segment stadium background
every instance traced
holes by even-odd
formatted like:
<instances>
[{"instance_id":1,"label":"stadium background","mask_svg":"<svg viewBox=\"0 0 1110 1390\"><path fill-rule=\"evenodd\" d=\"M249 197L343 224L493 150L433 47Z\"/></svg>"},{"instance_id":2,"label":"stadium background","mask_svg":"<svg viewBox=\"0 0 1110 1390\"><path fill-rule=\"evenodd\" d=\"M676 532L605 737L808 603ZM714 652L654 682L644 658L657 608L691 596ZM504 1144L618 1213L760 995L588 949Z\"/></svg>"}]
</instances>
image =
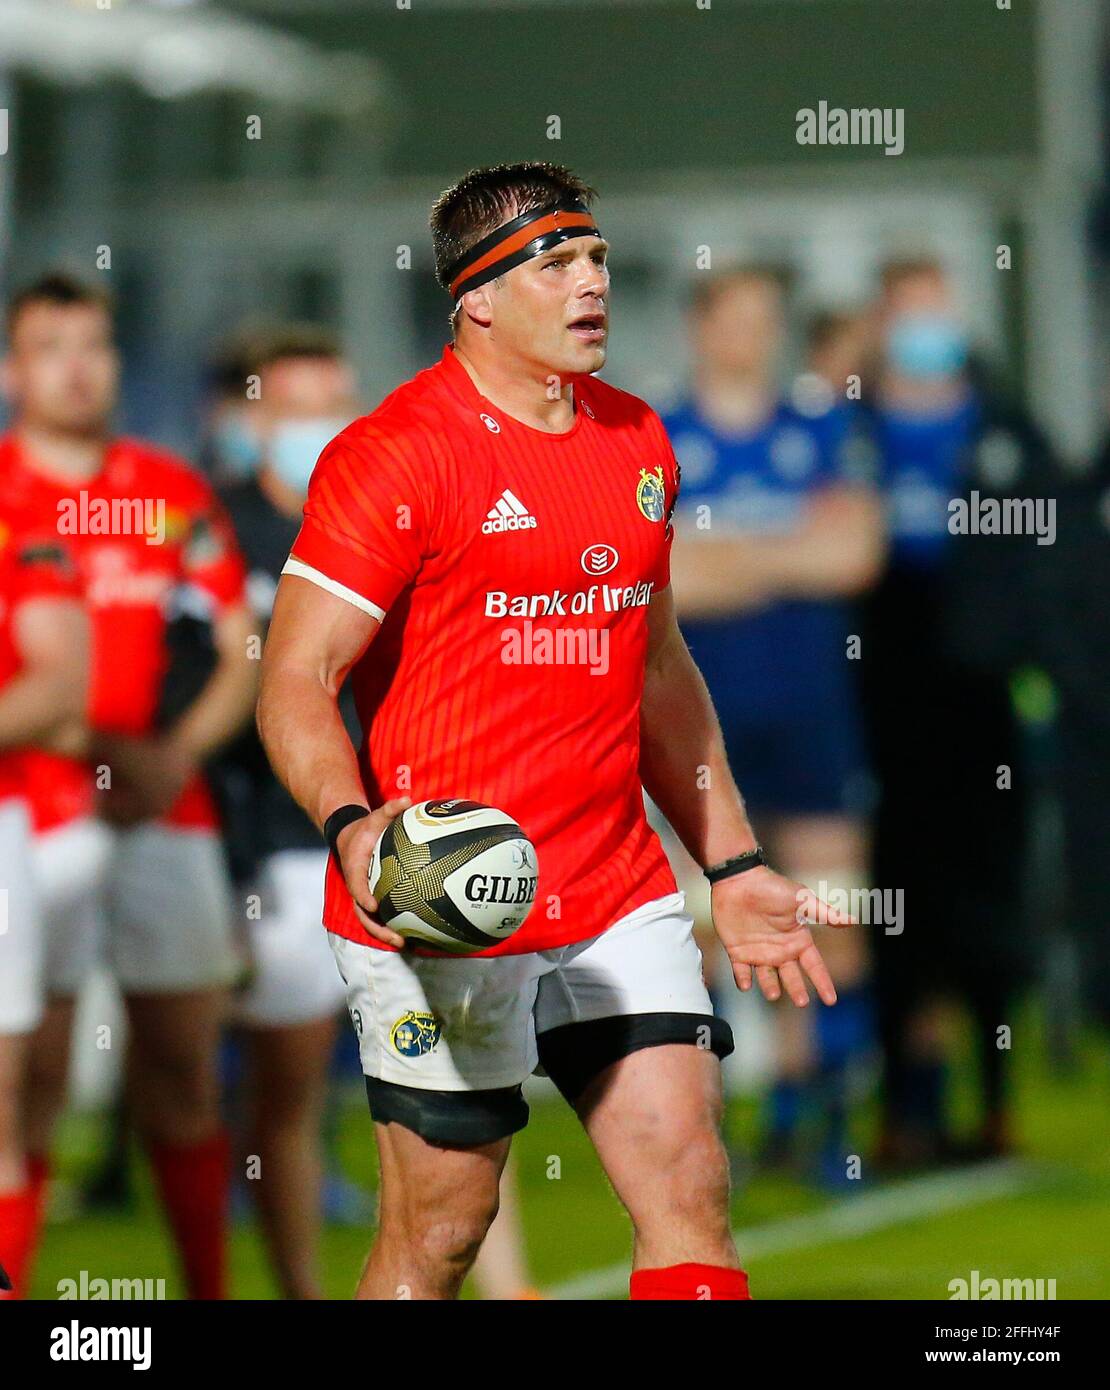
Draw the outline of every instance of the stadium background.
<instances>
[{"instance_id":1,"label":"stadium background","mask_svg":"<svg viewBox=\"0 0 1110 1390\"><path fill-rule=\"evenodd\" d=\"M175 0L0 0L0 107L8 110L8 148L0 160L0 246L6 289L55 264L108 282L119 299L127 427L196 457L207 363L227 330L248 319L318 320L342 333L369 407L439 351L447 315L431 273L425 218L430 199L467 166L521 157L565 161L601 188L603 228L613 244L616 308L608 378L664 406L683 383L682 303L700 246L720 261L772 258L792 265L800 309L855 303L869 295L876 266L893 251L931 249L946 261L962 292L978 344L1076 470L1088 463L1105 428L1110 251L1105 132L1107 12L1094 0L713 0L713 4L513 0L246 0L220 4ZM1110 1293L1110 1148L1106 1141L1105 1043L1080 1025L1074 959L1056 921L1055 809L1046 795L1034 807L1040 849L1027 907L1044 932L1039 981L1014 1024L1020 1160L932 1175L835 1199L782 1175L740 1181L734 1206L743 1254L763 1297L944 1297L948 1279L987 1267L999 1277L1054 1277L1070 1297ZM628 1242L622 1216L570 1114L539 1088L531 1127L517 1142L529 1254L538 1283L550 1292L619 1295ZM102 1215L77 1210L77 1194L102 1145L112 1059L85 1048L62 1160L65 1173L36 1277L40 1297L77 1271L151 1277L170 1269L169 1250L140 1175L136 1208ZM823 99L832 105L904 108L906 151L798 146L794 113ZM753 1129L761 1023L737 1010L742 1054L729 1131L741 1148ZM344 1095L338 1144L349 1177L372 1185L369 1132L357 1077ZM328 1229L324 1251L329 1292L349 1290L366 1240L358 1227ZM236 1227L233 1270L236 1296L267 1296L270 1284L250 1222ZM112 1003L101 987L85 1004L99 1019ZM999 245L1012 247L1013 270L995 269Z\"/></svg>"}]
</instances>

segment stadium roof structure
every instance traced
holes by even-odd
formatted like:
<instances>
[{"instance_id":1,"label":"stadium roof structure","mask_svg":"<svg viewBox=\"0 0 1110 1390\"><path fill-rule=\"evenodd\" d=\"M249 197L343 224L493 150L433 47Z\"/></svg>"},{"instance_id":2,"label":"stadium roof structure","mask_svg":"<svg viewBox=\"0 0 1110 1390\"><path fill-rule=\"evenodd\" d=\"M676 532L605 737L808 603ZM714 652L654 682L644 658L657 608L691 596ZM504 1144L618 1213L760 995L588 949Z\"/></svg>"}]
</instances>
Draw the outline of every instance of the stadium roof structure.
<instances>
[{"instance_id":1,"label":"stadium roof structure","mask_svg":"<svg viewBox=\"0 0 1110 1390\"><path fill-rule=\"evenodd\" d=\"M362 115L385 104L385 83L381 68L367 55L327 53L301 38L206 5L167 0L107 0L103 7L94 0L2 0L0 7L0 69L28 73L59 84L85 85L112 79L133 82L152 97L169 100L219 92L263 95L271 102L341 118Z\"/></svg>"}]
</instances>

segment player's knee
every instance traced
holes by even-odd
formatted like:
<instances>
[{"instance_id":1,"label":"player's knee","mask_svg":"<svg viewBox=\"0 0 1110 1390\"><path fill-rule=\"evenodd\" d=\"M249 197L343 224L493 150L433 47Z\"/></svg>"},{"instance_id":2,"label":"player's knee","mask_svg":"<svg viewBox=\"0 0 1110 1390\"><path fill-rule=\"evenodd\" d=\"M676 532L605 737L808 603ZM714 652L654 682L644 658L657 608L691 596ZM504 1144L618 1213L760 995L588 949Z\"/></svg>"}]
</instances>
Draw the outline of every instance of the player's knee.
<instances>
[{"instance_id":1,"label":"player's knee","mask_svg":"<svg viewBox=\"0 0 1110 1390\"><path fill-rule=\"evenodd\" d=\"M149 1054L140 1061L136 1058L135 1071L141 1078L148 1097L156 1103L161 1100L183 1112L196 1112L207 1111L218 1104L218 1081L210 1059L196 1052L169 1050Z\"/></svg>"},{"instance_id":2,"label":"player's knee","mask_svg":"<svg viewBox=\"0 0 1110 1390\"><path fill-rule=\"evenodd\" d=\"M267 1132L295 1133L304 1130L314 1131L318 1128L320 1109L312 1095L295 1093L276 1096L271 1095L257 1105L255 1112L256 1127Z\"/></svg>"},{"instance_id":3,"label":"player's knee","mask_svg":"<svg viewBox=\"0 0 1110 1390\"><path fill-rule=\"evenodd\" d=\"M29 1100L44 1101L51 1104L55 1103L64 1095L68 1078L68 1054L61 1049L51 1049L36 1046L32 1048L28 1061L27 1072L27 1087Z\"/></svg>"},{"instance_id":4,"label":"player's knee","mask_svg":"<svg viewBox=\"0 0 1110 1390\"><path fill-rule=\"evenodd\" d=\"M719 1134L708 1127L690 1138L679 1161L671 1167L672 1179L676 1195L690 1205L727 1200L729 1185L729 1170L727 1154Z\"/></svg>"},{"instance_id":5,"label":"player's knee","mask_svg":"<svg viewBox=\"0 0 1110 1390\"><path fill-rule=\"evenodd\" d=\"M428 1222L418 1234L419 1249L428 1265L463 1275L472 1267L491 1223L475 1211L442 1216Z\"/></svg>"},{"instance_id":6,"label":"player's knee","mask_svg":"<svg viewBox=\"0 0 1110 1390\"><path fill-rule=\"evenodd\" d=\"M303 1125L316 1123L322 1110L327 1081L312 1071L285 1075L273 1075L255 1081L254 1111L258 1124L268 1128L296 1129Z\"/></svg>"},{"instance_id":7,"label":"player's knee","mask_svg":"<svg viewBox=\"0 0 1110 1390\"><path fill-rule=\"evenodd\" d=\"M496 1216L499 1203L499 1193L496 1185L474 1185L460 1189L425 1195L409 1201L405 1214L407 1236L429 1267L453 1270L462 1275L471 1267Z\"/></svg>"},{"instance_id":8,"label":"player's knee","mask_svg":"<svg viewBox=\"0 0 1110 1390\"><path fill-rule=\"evenodd\" d=\"M652 1195L633 1215L638 1227L657 1219L670 1221L678 1214L684 1214L701 1222L718 1219L727 1220L730 1179L727 1154L719 1134L713 1125L702 1126L666 1134L654 1148L645 1152L653 1174Z\"/></svg>"},{"instance_id":9,"label":"player's knee","mask_svg":"<svg viewBox=\"0 0 1110 1390\"><path fill-rule=\"evenodd\" d=\"M20 1127L19 1100L14 1087L0 1080L0 1148L15 1146Z\"/></svg>"}]
</instances>

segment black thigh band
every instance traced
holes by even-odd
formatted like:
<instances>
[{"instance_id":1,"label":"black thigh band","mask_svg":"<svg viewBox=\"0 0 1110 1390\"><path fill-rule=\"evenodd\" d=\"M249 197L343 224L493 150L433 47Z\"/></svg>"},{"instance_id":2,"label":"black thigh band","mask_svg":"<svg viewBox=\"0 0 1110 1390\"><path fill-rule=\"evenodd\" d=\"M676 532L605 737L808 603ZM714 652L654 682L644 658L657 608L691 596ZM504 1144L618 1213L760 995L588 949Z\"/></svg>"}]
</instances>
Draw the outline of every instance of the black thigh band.
<instances>
[{"instance_id":1,"label":"black thigh band","mask_svg":"<svg viewBox=\"0 0 1110 1390\"><path fill-rule=\"evenodd\" d=\"M589 1084L601 1071L623 1057L643 1049L666 1044L690 1044L711 1051L720 1059L734 1052L733 1034L728 1024L714 1015L658 1012L635 1015L623 1015L564 1025L544 1032L537 1039L540 1064L570 1104L574 1105Z\"/></svg>"},{"instance_id":2,"label":"black thigh band","mask_svg":"<svg viewBox=\"0 0 1110 1390\"><path fill-rule=\"evenodd\" d=\"M481 1145L505 1138L526 1127L530 1109L523 1098L521 1086L479 1091L422 1090L366 1076L366 1089L372 1118L378 1123L398 1123L431 1143L447 1147Z\"/></svg>"}]
</instances>

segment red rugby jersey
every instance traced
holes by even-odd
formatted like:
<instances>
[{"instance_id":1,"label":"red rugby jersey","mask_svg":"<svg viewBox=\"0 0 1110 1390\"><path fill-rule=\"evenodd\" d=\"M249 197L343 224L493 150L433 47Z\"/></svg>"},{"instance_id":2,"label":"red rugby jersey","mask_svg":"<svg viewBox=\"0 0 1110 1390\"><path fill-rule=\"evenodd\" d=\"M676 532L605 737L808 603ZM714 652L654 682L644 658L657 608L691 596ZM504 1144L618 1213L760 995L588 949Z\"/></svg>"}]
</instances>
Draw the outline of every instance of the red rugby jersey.
<instances>
[{"instance_id":1,"label":"red rugby jersey","mask_svg":"<svg viewBox=\"0 0 1110 1390\"><path fill-rule=\"evenodd\" d=\"M47 598L80 598L80 582L70 554L53 528L43 530L16 513L6 497L0 508L0 691L20 671L21 662L15 638L14 623L19 607L29 600ZM28 790L28 762L33 750L0 749L0 800L15 796L26 797Z\"/></svg>"},{"instance_id":2,"label":"red rugby jersey","mask_svg":"<svg viewBox=\"0 0 1110 1390\"><path fill-rule=\"evenodd\" d=\"M100 732L140 736L152 734L166 664L167 603L175 587L191 584L207 596L216 612L243 600L244 571L231 531L208 483L188 464L169 453L136 440L120 439L108 446L101 474L79 487L34 471L25 465L14 434L0 438L0 478L7 493L70 546L78 566L92 626L89 722ZM28 754L28 794L36 830L40 832L92 809L91 772L83 762L36 750ZM192 780L162 821L182 827L213 828L218 824L214 803L202 776Z\"/></svg>"},{"instance_id":3,"label":"red rugby jersey","mask_svg":"<svg viewBox=\"0 0 1110 1390\"><path fill-rule=\"evenodd\" d=\"M538 848L537 903L511 940L482 954L522 953L588 939L650 899L675 891L675 881L659 840L645 818L639 771L639 726L650 598L669 584L670 517L678 485L674 457L660 420L644 402L591 377L575 386L576 414L571 430L556 436L522 424L482 397L449 346L440 362L394 392L370 415L348 426L323 452L312 478L301 529L285 570L324 585L381 619L381 628L351 676L364 736L359 765L372 806L395 796L473 799L513 815ZM361 928L339 872L329 863L323 923L341 936L380 945Z\"/></svg>"}]
</instances>

